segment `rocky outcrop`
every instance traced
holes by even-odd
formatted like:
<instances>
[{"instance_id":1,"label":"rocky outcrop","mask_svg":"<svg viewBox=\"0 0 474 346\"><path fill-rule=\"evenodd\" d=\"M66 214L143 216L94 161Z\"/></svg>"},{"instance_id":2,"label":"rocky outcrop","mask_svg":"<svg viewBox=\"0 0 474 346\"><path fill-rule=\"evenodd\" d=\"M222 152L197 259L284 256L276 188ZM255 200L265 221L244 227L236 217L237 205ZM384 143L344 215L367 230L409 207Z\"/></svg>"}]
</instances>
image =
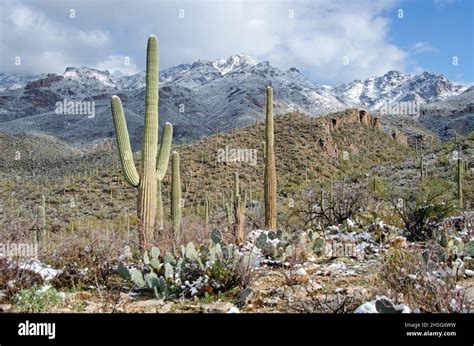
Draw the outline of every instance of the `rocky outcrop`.
<instances>
[{"instance_id":1,"label":"rocky outcrop","mask_svg":"<svg viewBox=\"0 0 474 346\"><path fill-rule=\"evenodd\" d=\"M408 146L408 137L404 134L398 130L397 129L393 129L395 130L392 133L392 138L396 140L399 143L405 146Z\"/></svg>"},{"instance_id":2,"label":"rocky outcrop","mask_svg":"<svg viewBox=\"0 0 474 346\"><path fill-rule=\"evenodd\" d=\"M33 105L34 109L37 107L51 107L51 110L54 111L54 106L56 102L62 100L62 97L55 93L47 89L34 89L26 91L22 97L21 96L21 101L28 102Z\"/></svg>"},{"instance_id":3,"label":"rocky outcrop","mask_svg":"<svg viewBox=\"0 0 474 346\"><path fill-rule=\"evenodd\" d=\"M52 74L48 74L46 78L44 78L28 82L25 88L25 90L29 90L36 89L44 87L49 87L54 83L61 81L64 77L62 75Z\"/></svg>"},{"instance_id":4,"label":"rocky outcrop","mask_svg":"<svg viewBox=\"0 0 474 346\"><path fill-rule=\"evenodd\" d=\"M352 109L347 111L342 112L341 111L342 115L329 118L327 121L327 125L330 130L337 130L342 126L346 124L361 124L365 126L380 129L381 125L380 119L376 117L373 117L365 110Z\"/></svg>"}]
</instances>

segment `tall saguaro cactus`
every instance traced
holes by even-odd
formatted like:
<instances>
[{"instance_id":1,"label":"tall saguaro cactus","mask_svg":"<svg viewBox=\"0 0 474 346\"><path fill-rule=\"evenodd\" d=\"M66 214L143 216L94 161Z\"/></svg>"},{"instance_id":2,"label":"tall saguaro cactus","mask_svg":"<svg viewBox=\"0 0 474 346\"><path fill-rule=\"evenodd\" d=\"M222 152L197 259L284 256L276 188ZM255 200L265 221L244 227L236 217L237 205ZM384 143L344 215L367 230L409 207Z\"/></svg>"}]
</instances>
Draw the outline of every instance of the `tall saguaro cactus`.
<instances>
[{"instance_id":1,"label":"tall saguaro cactus","mask_svg":"<svg viewBox=\"0 0 474 346\"><path fill-rule=\"evenodd\" d=\"M237 244L241 244L244 240L244 233L245 213L247 197L246 191L243 195L240 189L239 176L237 172L234 172L234 199L233 203L234 221L234 234Z\"/></svg>"},{"instance_id":2,"label":"tall saguaro cactus","mask_svg":"<svg viewBox=\"0 0 474 346\"><path fill-rule=\"evenodd\" d=\"M172 170L171 199L171 212L173 227L176 236L179 238L180 234L181 214L181 190L180 171L179 152L174 151L172 155Z\"/></svg>"},{"instance_id":3,"label":"tall saguaro cactus","mask_svg":"<svg viewBox=\"0 0 474 346\"><path fill-rule=\"evenodd\" d=\"M277 184L275 160L274 141L273 103L273 89L268 85L267 90L266 117L265 150L265 162L264 185L265 216L265 228L272 230L276 230L277 226L277 208L276 197L277 189L276 184Z\"/></svg>"},{"instance_id":4,"label":"tall saguaro cactus","mask_svg":"<svg viewBox=\"0 0 474 346\"><path fill-rule=\"evenodd\" d=\"M46 227L46 198L44 194L43 193L41 200L41 204L39 208L40 214L40 225L42 230L44 230Z\"/></svg>"},{"instance_id":5,"label":"tall saguaro cactus","mask_svg":"<svg viewBox=\"0 0 474 346\"><path fill-rule=\"evenodd\" d=\"M206 197L204 207L205 229L206 234L208 234L209 230L209 201Z\"/></svg>"},{"instance_id":6,"label":"tall saguaro cactus","mask_svg":"<svg viewBox=\"0 0 474 346\"><path fill-rule=\"evenodd\" d=\"M423 181L425 174L425 166L423 158L423 153L421 153L420 160L420 180Z\"/></svg>"},{"instance_id":7,"label":"tall saguaro cactus","mask_svg":"<svg viewBox=\"0 0 474 346\"><path fill-rule=\"evenodd\" d=\"M139 223L139 240L140 246L146 249L151 248L154 238L157 203L157 183L163 179L167 170L172 138L172 126L169 122L164 126L162 142L158 152L158 45L156 36L151 35L148 40L147 50L146 83L145 116L141 148L140 174L137 171L133 158L126 121L120 97L114 95L111 102L112 112L116 134L117 144L124 178L130 185L138 189L137 212ZM157 153L159 156L157 161Z\"/></svg>"},{"instance_id":8,"label":"tall saguaro cactus","mask_svg":"<svg viewBox=\"0 0 474 346\"><path fill-rule=\"evenodd\" d=\"M463 190L462 192L463 186L463 162L461 159L461 154L459 146L458 147L457 170L457 192L458 204L458 208L461 209L463 208Z\"/></svg>"}]
</instances>

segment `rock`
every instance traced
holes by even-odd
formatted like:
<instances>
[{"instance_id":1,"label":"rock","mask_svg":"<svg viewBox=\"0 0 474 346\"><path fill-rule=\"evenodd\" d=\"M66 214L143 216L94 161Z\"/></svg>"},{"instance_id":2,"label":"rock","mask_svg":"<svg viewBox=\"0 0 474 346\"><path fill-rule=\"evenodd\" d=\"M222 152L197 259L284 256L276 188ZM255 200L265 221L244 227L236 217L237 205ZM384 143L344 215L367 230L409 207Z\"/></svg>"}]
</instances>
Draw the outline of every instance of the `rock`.
<instances>
[{"instance_id":1,"label":"rock","mask_svg":"<svg viewBox=\"0 0 474 346\"><path fill-rule=\"evenodd\" d=\"M400 247L404 248L407 247L407 242L405 237L401 236L396 236L391 242L391 246L396 247Z\"/></svg>"},{"instance_id":2,"label":"rock","mask_svg":"<svg viewBox=\"0 0 474 346\"><path fill-rule=\"evenodd\" d=\"M226 313L230 311L234 306L232 303L228 302L217 301L209 304L206 304L202 305L202 311L205 313Z\"/></svg>"},{"instance_id":3,"label":"rock","mask_svg":"<svg viewBox=\"0 0 474 346\"><path fill-rule=\"evenodd\" d=\"M6 300L7 294L5 290L0 290L0 303L4 302Z\"/></svg>"},{"instance_id":4,"label":"rock","mask_svg":"<svg viewBox=\"0 0 474 346\"><path fill-rule=\"evenodd\" d=\"M472 270L466 269L465 271L465 275L470 277L474 277L474 270Z\"/></svg>"},{"instance_id":5,"label":"rock","mask_svg":"<svg viewBox=\"0 0 474 346\"><path fill-rule=\"evenodd\" d=\"M255 296L254 292L250 287L246 288L240 292L236 299L237 301L237 305L239 306L243 306L250 303L254 297Z\"/></svg>"},{"instance_id":6,"label":"rock","mask_svg":"<svg viewBox=\"0 0 474 346\"><path fill-rule=\"evenodd\" d=\"M131 312L141 312L154 313L159 312L159 311L165 304L165 302L161 299L149 299L151 300L146 300L135 302L132 303L128 305L127 310Z\"/></svg>"},{"instance_id":7,"label":"rock","mask_svg":"<svg viewBox=\"0 0 474 346\"><path fill-rule=\"evenodd\" d=\"M304 282L308 281L309 276L305 269L301 267L292 272L293 275L295 280L297 281Z\"/></svg>"},{"instance_id":8,"label":"rock","mask_svg":"<svg viewBox=\"0 0 474 346\"><path fill-rule=\"evenodd\" d=\"M355 313L378 313L377 308L376 310L375 304L371 301L372 302L367 302L359 306L354 312Z\"/></svg>"},{"instance_id":9,"label":"rock","mask_svg":"<svg viewBox=\"0 0 474 346\"><path fill-rule=\"evenodd\" d=\"M58 309L54 309L50 312L55 313L75 313L75 311L69 308L56 308Z\"/></svg>"},{"instance_id":10,"label":"rock","mask_svg":"<svg viewBox=\"0 0 474 346\"><path fill-rule=\"evenodd\" d=\"M275 298L266 298L263 300L263 304L270 307L274 307L279 305L281 301L279 298L273 297Z\"/></svg>"},{"instance_id":11,"label":"rock","mask_svg":"<svg viewBox=\"0 0 474 346\"><path fill-rule=\"evenodd\" d=\"M464 260L465 268L468 270L474 270L474 258L469 257L465 257Z\"/></svg>"},{"instance_id":12,"label":"rock","mask_svg":"<svg viewBox=\"0 0 474 346\"><path fill-rule=\"evenodd\" d=\"M464 276L465 270L465 263L459 258L456 259L456 260L452 262L452 273L457 276L455 277L461 278Z\"/></svg>"},{"instance_id":13,"label":"rock","mask_svg":"<svg viewBox=\"0 0 474 346\"><path fill-rule=\"evenodd\" d=\"M159 308L157 312L160 313L168 313L170 312L172 308L172 304L171 303L167 303L164 305L160 308Z\"/></svg>"},{"instance_id":14,"label":"rock","mask_svg":"<svg viewBox=\"0 0 474 346\"><path fill-rule=\"evenodd\" d=\"M384 296L380 296L373 300L365 303L359 306L353 313L411 313L411 309L407 306L403 304L396 305L388 298Z\"/></svg>"},{"instance_id":15,"label":"rock","mask_svg":"<svg viewBox=\"0 0 474 346\"><path fill-rule=\"evenodd\" d=\"M130 245L129 247L128 245L124 247L121 253L118 258L118 259L120 262L124 261L128 261L132 259L133 259L133 254L131 250Z\"/></svg>"},{"instance_id":16,"label":"rock","mask_svg":"<svg viewBox=\"0 0 474 346\"><path fill-rule=\"evenodd\" d=\"M236 307L234 306L230 308L227 312L228 313L240 313L239 309Z\"/></svg>"},{"instance_id":17,"label":"rock","mask_svg":"<svg viewBox=\"0 0 474 346\"><path fill-rule=\"evenodd\" d=\"M8 312L10 311L12 307L11 304L0 304L0 312Z\"/></svg>"},{"instance_id":18,"label":"rock","mask_svg":"<svg viewBox=\"0 0 474 346\"><path fill-rule=\"evenodd\" d=\"M306 288L309 294L310 294L319 290L323 288L325 286L320 284L319 284L313 280L312 281L311 279Z\"/></svg>"},{"instance_id":19,"label":"rock","mask_svg":"<svg viewBox=\"0 0 474 346\"><path fill-rule=\"evenodd\" d=\"M397 129L393 129L395 130L392 133L392 138L396 140L396 141L404 146L408 146L408 137Z\"/></svg>"},{"instance_id":20,"label":"rock","mask_svg":"<svg viewBox=\"0 0 474 346\"><path fill-rule=\"evenodd\" d=\"M94 302L88 301L83 302L88 305L84 308L84 312L89 313L96 313L101 312L101 304L99 304Z\"/></svg>"},{"instance_id":21,"label":"rock","mask_svg":"<svg viewBox=\"0 0 474 346\"><path fill-rule=\"evenodd\" d=\"M40 276L45 281L49 281L53 279L62 273L62 270L60 270L54 269L49 266L48 266L37 260L30 260L20 264L18 267L19 269L31 272Z\"/></svg>"}]
</instances>

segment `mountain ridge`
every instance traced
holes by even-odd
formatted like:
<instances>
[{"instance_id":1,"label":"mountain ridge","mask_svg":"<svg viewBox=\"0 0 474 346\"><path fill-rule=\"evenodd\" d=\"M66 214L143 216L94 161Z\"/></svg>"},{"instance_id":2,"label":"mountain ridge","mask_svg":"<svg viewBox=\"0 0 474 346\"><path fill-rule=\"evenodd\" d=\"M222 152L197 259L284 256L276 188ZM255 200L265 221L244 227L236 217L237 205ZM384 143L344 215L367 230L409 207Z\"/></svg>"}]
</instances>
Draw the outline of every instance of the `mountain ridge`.
<instances>
[{"instance_id":1,"label":"mountain ridge","mask_svg":"<svg viewBox=\"0 0 474 346\"><path fill-rule=\"evenodd\" d=\"M263 120L266 85L272 85L275 91L274 108L276 114L299 112L317 117L350 108L358 108L377 113L389 102L415 102L422 105L421 114L430 117L431 108L423 107L432 103L440 103L462 94L467 88L451 83L445 76L427 72L415 75L390 70L382 76L359 80L337 86L323 86L311 82L296 68L282 70L273 66L267 61L262 62L250 55L242 53L230 56L226 59L202 60L170 67L160 72L160 123L171 122L175 127L175 141L186 142L216 133L246 126ZM57 136L61 139L82 145L104 138L112 137L114 132L110 112L110 99L115 93L122 98L134 145L138 145L144 106L145 71L129 76L117 77L109 72L84 66L80 67L68 67L63 74L47 74L31 79L0 73L0 130L11 133L34 131ZM55 112L56 102L65 100L76 102L94 102L95 118L87 120L79 115L58 116ZM461 102L449 103L445 112L462 111L468 118L466 131L474 127L468 98ZM451 133L443 129L444 133Z\"/></svg>"}]
</instances>

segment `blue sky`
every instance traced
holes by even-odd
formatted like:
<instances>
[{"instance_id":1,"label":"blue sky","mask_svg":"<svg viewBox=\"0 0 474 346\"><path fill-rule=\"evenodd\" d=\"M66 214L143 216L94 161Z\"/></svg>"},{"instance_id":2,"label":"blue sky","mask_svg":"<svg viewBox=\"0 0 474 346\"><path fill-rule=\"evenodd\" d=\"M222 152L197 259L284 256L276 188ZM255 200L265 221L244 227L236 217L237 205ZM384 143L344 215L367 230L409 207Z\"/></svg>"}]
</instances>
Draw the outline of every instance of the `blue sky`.
<instances>
[{"instance_id":1,"label":"blue sky","mask_svg":"<svg viewBox=\"0 0 474 346\"><path fill-rule=\"evenodd\" d=\"M52 72L61 74L67 66L85 66L107 69L113 73L132 74L144 69L146 40L150 33L158 35L160 47L160 68L203 59L218 59L241 53L247 53L282 69L296 67L315 83L333 85L383 74L392 69L410 73L426 71L445 74L450 80L460 83L474 83L474 0L230 0L226 1L206 0L153 1L149 0L0 0L0 71L28 74ZM15 64L15 57L21 57L21 65ZM455 55L459 65L452 65ZM403 18L399 18L399 10L403 10Z\"/></svg>"},{"instance_id":2,"label":"blue sky","mask_svg":"<svg viewBox=\"0 0 474 346\"><path fill-rule=\"evenodd\" d=\"M474 1L448 0L441 1L423 0L408 0L400 3L399 7L404 10L404 18L400 19L396 17L392 22L389 40L403 49L409 51L416 42L424 42L428 44L418 48L419 52L413 50L408 60L407 71L415 72L421 69L437 73L444 73L451 81L468 82L474 82ZM458 65L453 65L453 56L458 56Z\"/></svg>"}]
</instances>

